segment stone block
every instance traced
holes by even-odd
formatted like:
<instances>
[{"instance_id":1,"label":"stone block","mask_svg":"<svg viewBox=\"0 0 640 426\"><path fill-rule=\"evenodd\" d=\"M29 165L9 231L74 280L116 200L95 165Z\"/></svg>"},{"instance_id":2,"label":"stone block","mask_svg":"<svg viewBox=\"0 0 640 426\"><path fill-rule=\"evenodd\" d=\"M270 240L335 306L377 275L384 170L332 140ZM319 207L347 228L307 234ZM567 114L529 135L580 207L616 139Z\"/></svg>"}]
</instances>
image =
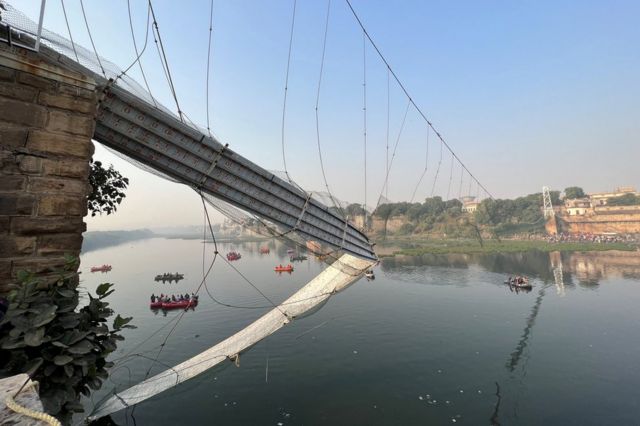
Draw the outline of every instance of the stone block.
<instances>
[{"instance_id":1,"label":"stone block","mask_svg":"<svg viewBox=\"0 0 640 426\"><path fill-rule=\"evenodd\" d=\"M83 180L75 179L56 178L48 177L33 177L29 179L28 190L32 193L69 193L81 196L85 196L88 194L89 186L87 182ZM2 186L0 182L0 190Z\"/></svg>"},{"instance_id":2,"label":"stone block","mask_svg":"<svg viewBox=\"0 0 640 426\"><path fill-rule=\"evenodd\" d=\"M0 177L0 191L4 192L9 191L19 191L25 188L26 177L18 175L12 175L8 176L4 176Z\"/></svg>"},{"instance_id":3,"label":"stone block","mask_svg":"<svg viewBox=\"0 0 640 426\"><path fill-rule=\"evenodd\" d=\"M0 172L5 175L10 174L20 173L19 167L19 163L16 158L15 154L13 152L1 149L3 147L0 147L0 168Z\"/></svg>"},{"instance_id":4,"label":"stone block","mask_svg":"<svg viewBox=\"0 0 640 426\"><path fill-rule=\"evenodd\" d=\"M42 171L44 175L67 177L86 179L89 177L90 167L88 160L82 159L68 159L54 160L44 159L42 163L43 167Z\"/></svg>"},{"instance_id":5,"label":"stone block","mask_svg":"<svg viewBox=\"0 0 640 426\"><path fill-rule=\"evenodd\" d=\"M48 116L46 130L56 132L64 132L84 136L90 138L94 132L95 123L93 116L77 114L59 110L50 110Z\"/></svg>"},{"instance_id":6,"label":"stone block","mask_svg":"<svg viewBox=\"0 0 640 426\"><path fill-rule=\"evenodd\" d=\"M40 200L37 211L39 216L61 216L65 215L72 216L79 216L84 217L87 212L87 204L86 197L82 197L78 196L74 197L70 196L43 196Z\"/></svg>"},{"instance_id":7,"label":"stone block","mask_svg":"<svg viewBox=\"0 0 640 426\"><path fill-rule=\"evenodd\" d=\"M65 95L53 94L42 92L39 96L39 104L58 108L86 114L94 115L97 107L97 102L90 100Z\"/></svg>"},{"instance_id":8,"label":"stone block","mask_svg":"<svg viewBox=\"0 0 640 426\"><path fill-rule=\"evenodd\" d=\"M22 173L27 174L41 174L41 167L42 159L38 157L29 155L18 155L17 158L19 169Z\"/></svg>"},{"instance_id":9,"label":"stone block","mask_svg":"<svg viewBox=\"0 0 640 426\"><path fill-rule=\"evenodd\" d=\"M3 194L0 198L0 215L29 215L33 214L35 204L36 204L35 198L31 195L23 194Z\"/></svg>"},{"instance_id":10,"label":"stone block","mask_svg":"<svg viewBox=\"0 0 640 426\"><path fill-rule=\"evenodd\" d=\"M8 216L0 216L0 234L6 234L9 232L10 224L10 217Z\"/></svg>"},{"instance_id":11,"label":"stone block","mask_svg":"<svg viewBox=\"0 0 640 426\"><path fill-rule=\"evenodd\" d=\"M47 113L46 108L34 104L7 98L0 98L0 111L2 111L2 120L6 122L18 124L35 127L43 127L47 121Z\"/></svg>"},{"instance_id":12,"label":"stone block","mask_svg":"<svg viewBox=\"0 0 640 426\"><path fill-rule=\"evenodd\" d=\"M84 99L91 100L95 103L98 97L97 92L75 86L60 83L58 89L58 93L67 95L75 97L79 97Z\"/></svg>"},{"instance_id":13,"label":"stone block","mask_svg":"<svg viewBox=\"0 0 640 426\"><path fill-rule=\"evenodd\" d=\"M17 259L13 260L12 263L11 276L15 277L21 271L25 271L37 274L43 274L61 272L66 264L65 257L59 257L35 258Z\"/></svg>"},{"instance_id":14,"label":"stone block","mask_svg":"<svg viewBox=\"0 0 640 426\"><path fill-rule=\"evenodd\" d=\"M12 261L8 260L0 260L0 282L5 281L11 278L11 269Z\"/></svg>"},{"instance_id":15,"label":"stone block","mask_svg":"<svg viewBox=\"0 0 640 426\"><path fill-rule=\"evenodd\" d=\"M83 237L80 233L71 233L69 234L55 234L45 235L38 237L37 246L37 253L41 255L49 255L54 254L58 255L71 254L78 254L81 249Z\"/></svg>"},{"instance_id":16,"label":"stone block","mask_svg":"<svg viewBox=\"0 0 640 426\"><path fill-rule=\"evenodd\" d=\"M36 246L36 237L5 235L0 235L0 258L6 258L33 254Z\"/></svg>"},{"instance_id":17,"label":"stone block","mask_svg":"<svg viewBox=\"0 0 640 426\"><path fill-rule=\"evenodd\" d=\"M56 89L56 82L43 77L34 75L26 72L17 72L17 82L28 85L39 89L52 91L53 93Z\"/></svg>"},{"instance_id":18,"label":"stone block","mask_svg":"<svg viewBox=\"0 0 640 426\"><path fill-rule=\"evenodd\" d=\"M58 217L13 217L11 220L10 232L16 235L40 235L54 233L75 233L80 234L86 230L86 225L83 221L83 218L78 216L62 216Z\"/></svg>"},{"instance_id":19,"label":"stone block","mask_svg":"<svg viewBox=\"0 0 640 426\"><path fill-rule=\"evenodd\" d=\"M28 86L20 85L13 82L0 82L0 96L4 96L10 98L16 99L29 102L33 102L36 97L38 92L35 88Z\"/></svg>"},{"instance_id":20,"label":"stone block","mask_svg":"<svg viewBox=\"0 0 640 426\"><path fill-rule=\"evenodd\" d=\"M27 141L27 148L34 150L70 156L80 157L89 159L94 149L89 137L82 137L70 135L57 134L39 130L32 130L29 134Z\"/></svg>"},{"instance_id":21,"label":"stone block","mask_svg":"<svg viewBox=\"0 0 640 426\"><path fill-rule=\"evenodd\" d=\"M12 69L2 66L0 66L0 81L13 81L15 76L15 71Z\"/></svg>"},{"instance_id":22,"label":"stone block","mask_svg":"<svg viewBox=\"0 0 640 426\"><path fill-rule=\"evenodd\" d=\"M0 124L0 145L13 148L22 147L26 145L27 136L28 134L27 130L18 128L5 128Z\"/></svg>"}]
</instances>

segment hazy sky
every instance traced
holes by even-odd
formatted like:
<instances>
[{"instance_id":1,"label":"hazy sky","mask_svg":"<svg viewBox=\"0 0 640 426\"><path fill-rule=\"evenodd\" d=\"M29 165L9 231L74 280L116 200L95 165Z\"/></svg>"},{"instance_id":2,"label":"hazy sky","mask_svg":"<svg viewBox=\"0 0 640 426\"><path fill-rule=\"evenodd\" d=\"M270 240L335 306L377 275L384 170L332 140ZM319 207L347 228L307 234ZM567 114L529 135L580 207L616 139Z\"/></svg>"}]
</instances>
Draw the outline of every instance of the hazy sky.
<instances>
[{"instance_id":1,"label":"hazy sky","mask_svg":"<svg viewBox=\"0 0 640 426\"><path fill-rule=\"evenodd\" d=\"M625 185L640 187L640 95L640 1L399 1L353 0L353 4L368 30L416 102L464 162L495 197L511 197L539 191L544 184L556 189L580 184L588 193ZM282 104L293 1L215 1L210 97L211 126L218 139L268 170L283 170L281 139ZM320 140L329 187L339 199L364 203L363 78L363 36L344 0L332 0L319 106ZM320 0L299 0L297 6L285 130L287 165L291 176L308 190L324 190L316 137L315 108L327 3ZM181 107L195 122L206 124L206 67L210 1L155 1L154 6ZM114 216L88 219L89 230L133 228L202 223L202 206L194 192L137 169L97 146L95 158L112 164L132 180L128 195L119 211ZM366 45L367 110L367 203L374 206L384 182L387 138L387 72L370 45ZM98 53L125 69L134 58L125 0L99 1L84 0L87 15ZM426 163L426 124L410 108L390 175L389 198L394 201L409 200ZM441 149L431 135L426 175L417 192L417 200L433 194L458 196L461 170L456 166L451 177L450 157L445 153L435 186L434 181ZM175 108L150 35L150 44L142 59L154 96L169 108ZM393 81L390 90L390 151L396 141L407 101ZM74 41L90 48L78 0L65 1ZM45 16L45 27L67 37L60 1L48 0ZM131 0L135 32L140 44L145 35L146 2ZM14 0L9 2L37 21L40 0ZM462 195L468 194L468 178L464 178ZM130 74L141 82L136 67Z\"/></svg>"}]
</instances>

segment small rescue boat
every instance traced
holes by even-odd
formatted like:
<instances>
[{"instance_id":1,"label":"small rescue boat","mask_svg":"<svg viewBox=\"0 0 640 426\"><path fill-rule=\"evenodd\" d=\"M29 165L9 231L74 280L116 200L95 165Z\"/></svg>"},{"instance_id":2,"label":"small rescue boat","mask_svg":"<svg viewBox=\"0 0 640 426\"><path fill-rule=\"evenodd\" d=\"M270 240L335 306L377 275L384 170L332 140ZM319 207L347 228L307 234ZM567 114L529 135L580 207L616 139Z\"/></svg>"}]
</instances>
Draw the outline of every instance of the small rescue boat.
<instances>
[{"instance_id":1,"label":"small rescue boat","mask_svg":"<svg viewBox=\"0 0 640 426\"><path fill-rule=\"evenodd\" d=\"M294 269L292 265L290 263L289 265L283 266L284 265L279 265L274 268L274 271L279 272L293 272Z\"/></svg>"},{"instance_id":2,"label":"small rescue boat","mask_svg":"<svg viewBox=\"0 0 640 426\"><path fill-rule=\"evenodd\" d=\"M228 253L227 252L226 258L227 256L227 260L232 261L238 260L241 258L241 254L238 252L233 251Z\"/></svg>"},{"instance_id":3,"label":"small rescue boat","mask_svg":"<svg viewBox=\"0 0 640 426\"><path fill-rule=\"evenodd\" d=\"M103 264L104 265L91 267L91 272L107 272L111 270L112 268L112 266L111 265Z\"/></svg>"},{"instance_id":4,"label":"small rescue boat","mask_svg":"<svg viewBox=\"0 0 640 426\"><path fill-rule=\"evenodd\" d=\"M187 300L164 302L158 301L150 303L150 308L153 309L167 309L167 310L180 308L185 309L197 306L198 302L198 297Z\"/></svg>"}]
</instances>

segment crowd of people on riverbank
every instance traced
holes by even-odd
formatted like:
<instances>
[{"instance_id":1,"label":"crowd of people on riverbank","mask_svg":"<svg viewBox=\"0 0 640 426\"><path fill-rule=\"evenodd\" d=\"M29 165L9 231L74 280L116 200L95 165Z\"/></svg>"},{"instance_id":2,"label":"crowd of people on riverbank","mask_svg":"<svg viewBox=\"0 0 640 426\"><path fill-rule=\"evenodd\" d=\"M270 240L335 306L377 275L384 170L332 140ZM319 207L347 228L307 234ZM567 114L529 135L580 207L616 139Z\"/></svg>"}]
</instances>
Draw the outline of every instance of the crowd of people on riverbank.
<instances>
[{"instance_id":1,"label":"crowd of people on riverbank","mask_svg":"<svg viewBox=\"0 0 640 426\"><path fill-rule=\"evenodd\" d=\"M633 234L600 235L587 233L570 234L566 233L560 233L560 234L549 236L546 240L551 243L562 242L582 242L605 243L634 243L639 241L638 236Z\"/></svg>"}]
</instances>

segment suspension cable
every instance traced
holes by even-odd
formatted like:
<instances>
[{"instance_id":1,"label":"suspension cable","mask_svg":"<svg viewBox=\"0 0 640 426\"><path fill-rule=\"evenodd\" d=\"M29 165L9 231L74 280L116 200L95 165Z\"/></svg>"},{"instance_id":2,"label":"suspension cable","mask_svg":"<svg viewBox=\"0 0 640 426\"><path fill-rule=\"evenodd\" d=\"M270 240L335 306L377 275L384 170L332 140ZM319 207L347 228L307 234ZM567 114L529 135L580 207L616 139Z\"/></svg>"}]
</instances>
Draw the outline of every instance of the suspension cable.
<instances>
[{"instance_id":1,"label":"suspension cable","mask_svg":"<svg viewBox=\"0 0 640 426\"><path fill-rule=\"evenodd\" d=\"M130 4L130 0L127 0L127 4L129 20L131 34L135 52L137 57L137 62L139 66L144 83L147 90L155 107L158 108L158 106L149 85L140 59L142 54L138 51L137 42L135 36L132 17ZM147 45L148 39L150 16L150 9L148 5L147 10L147 26L145 34L145 50Z\"/></svg>"},{"instance_id":2,"label":"suspension cable","mask_svg":"<svg viewBox=\"0 0 640 426\"><path fill-rule=\"evenodd\" d=\"M101 69L102 73L105 78L107 78L107 76L101 61L94 43L93 39L89 26L84 7L83 2L83 0L80 0L81 9L83 14L84 20L93 49L96 56L97 61Z\"/></svg>"},{"instance_id":3,"label":"suspension cable","mask_svg":"<svg viewBox=\"0 0 640 426\"><path fill-rule=\"evenodd\" d=\"M489 192L468 169L440 134L415 102L399 78L393 70L388 62L367 31L359 17L351 4L350 0L345 0L357 22L384 63L385 64L399 86L408 98L410 102L423 119L425 120L440 140L458 161L461 165L469 174L472 179L476 181L491 198L494 198Z\"/></svg>"},{"instance_id":4,"label":"suspension cable","mask_svg":"<svg viewBox=\"0 0 640 426\"><path fill-rule=\"evenodd\" d=\"M209 87L210 73L211 45L212 45L212 36L213 6L213 0L211 0L210 5L209 33L208 36L207 62L206 73L206 107L207 129L208 133L211 138L212 136L210 126L210 104L209 99L210 91Z\"/></svg>"},{"instance_id":5,"label":"suspension cable","mask_svg":"<svg viewBox=\"0 0 640 426\"><path fill-rule=\"evenodd\" d=\"M73 39L69 23L66 12L66 9L64 4L64 0L61 0L61 3L65 21L68 32L72 46L74 54L78 63L80 63L79 59Z\"/></svg>"},{"instance_id":6,"label":"suspension cable","mask_svg":"<svg viewBox=\"0 0 640 426\"><path fill-rule=\"evenodd\" d=\"M288 52L285 81L284 94L282 115L281 132L281 140L282 152L283 164L285 173L289 179L289 176L286 163L285 146L285 129L286 109L288 89L289 75L291 58L295 21L297 0L294 0L293 3L292 20L291 21L290 36Z\"/></svg>"}]
</instances>

